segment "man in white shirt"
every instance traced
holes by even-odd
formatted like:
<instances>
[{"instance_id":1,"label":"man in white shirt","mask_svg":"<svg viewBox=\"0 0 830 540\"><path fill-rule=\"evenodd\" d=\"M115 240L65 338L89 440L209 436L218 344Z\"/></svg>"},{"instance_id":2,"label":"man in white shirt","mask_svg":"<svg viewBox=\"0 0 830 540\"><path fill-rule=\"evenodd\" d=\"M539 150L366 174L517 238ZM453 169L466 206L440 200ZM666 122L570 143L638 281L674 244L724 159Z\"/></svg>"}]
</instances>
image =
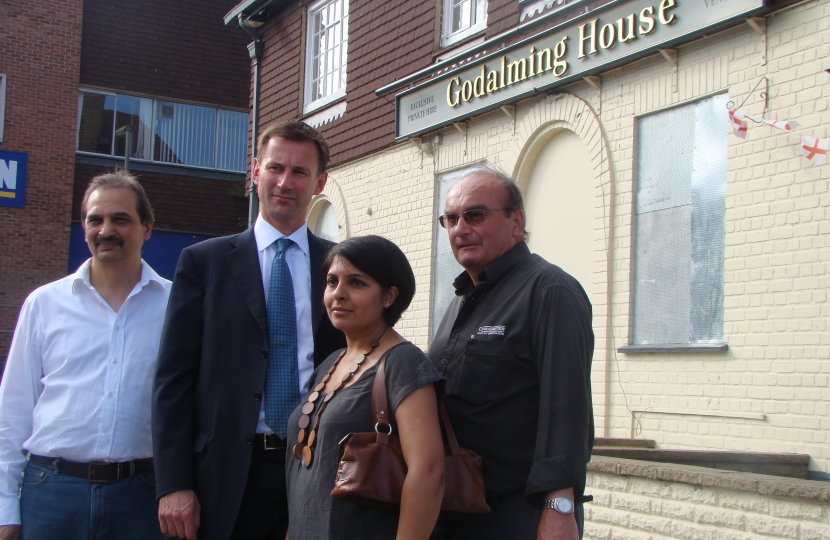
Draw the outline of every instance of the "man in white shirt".
<instances>
[{"instance_id":1,"label":"man in white shirt","mask_svg":"<svg viewBox=\"0 0 830 540\"><path fill-rule=\"evenodd\" d=\"M93 178L84 196L80 212L86 238L92 257L73 274L33 291L22 307L0 388L0 539L58 540L96 538L119 540L162 538L156 515L150 419L152 380L170 284L141 260L141 248L152 232L153 212L144 190L135 178L121 170Z\"/></svg>"}]
</instances>

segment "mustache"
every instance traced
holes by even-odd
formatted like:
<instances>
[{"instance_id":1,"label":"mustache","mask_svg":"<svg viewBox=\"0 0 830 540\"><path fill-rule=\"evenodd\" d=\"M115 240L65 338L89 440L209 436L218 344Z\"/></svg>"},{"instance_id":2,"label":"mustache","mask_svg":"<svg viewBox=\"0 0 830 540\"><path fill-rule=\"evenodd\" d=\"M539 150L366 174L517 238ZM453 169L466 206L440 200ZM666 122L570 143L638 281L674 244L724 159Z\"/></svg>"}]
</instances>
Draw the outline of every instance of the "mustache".
<instances>
[{"instance_id":1,"label":"mustache","mask_svg":"<svg viewBox=\"0 0 830 540\"><path fill-rule=\"evenodd\" d=\"M94 245L97 247L104 243L109 244L115 244L119 246L123 246L125 242L121 238L115 235L107 237L103 237L99 236L94 239Z\"/></svg>"}]
</instances>

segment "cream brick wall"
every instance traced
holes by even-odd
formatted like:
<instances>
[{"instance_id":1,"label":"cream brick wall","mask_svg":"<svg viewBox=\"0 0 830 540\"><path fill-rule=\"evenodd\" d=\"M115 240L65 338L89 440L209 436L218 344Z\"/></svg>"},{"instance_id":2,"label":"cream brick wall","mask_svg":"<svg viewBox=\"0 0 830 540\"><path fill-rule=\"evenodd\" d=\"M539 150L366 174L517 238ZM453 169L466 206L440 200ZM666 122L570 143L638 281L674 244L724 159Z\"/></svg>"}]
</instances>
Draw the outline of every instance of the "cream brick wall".
<instances>
[{"instance_id":1,"label":"cream brick wall","mask_svg":"<svg viewBox=\"0 0 830 540\"><path fill-rule=\"evenodd\" d=\"M830 506L825 502L761 493L755 491L696 485L681 482L595 472L589 472L587 480L587 492L594 494L594 501L585 505L585 540L655 540L672 538L694 540L754 540L782 538L801 540L825 540L830 538ZM749 482L754 475L744 475Z\"/></svg>"},{"instance_id":2,"label":"cream brick wall","mask_svg":"<svg viewBox=\"0 0 830 540\"><path fill-rule=\"evenodd\" d=\"M810 0L767 16L767 63L762 65L761 38L744 24L680 47L677 92L672 91L673 70L658 54L602 75L602 94L582 82L563 89L564 97L537 96L517 104L515 121L498 111L469 120L466 135L451 127L425 138L422 150L407 142L333 169L324 195L334 203L341 221L341 237L378 233L400 244L416 270L418 293L398 328L422 348L428 345L436 174L485 161L513 175L523 169L524 158L538 133L553 126L573 130L586 142L595 172L595 278L591 285L597 343L592 374L597 435L619 437L635 436L655 439L661 447L809 453L813 459L809 468L830 473L830 305L827 301L830 219L828 214L830 166L817 167L800 157L800 135L751 124L747 141L729 136L727 189L724 333L729 352L698 354L622 354L615 350L629 342L632 218L636 118L665 108L725 92L736 102L742 102L763 75L769 78L768 118L797 120L804 134L830 137L830 76L822 70L830 66L830 0ZM748 114L760 118L764 104L756 90L743 107ZM674 409L687 415L629 411L648 409Z\"/></svg>"}]
</instances>

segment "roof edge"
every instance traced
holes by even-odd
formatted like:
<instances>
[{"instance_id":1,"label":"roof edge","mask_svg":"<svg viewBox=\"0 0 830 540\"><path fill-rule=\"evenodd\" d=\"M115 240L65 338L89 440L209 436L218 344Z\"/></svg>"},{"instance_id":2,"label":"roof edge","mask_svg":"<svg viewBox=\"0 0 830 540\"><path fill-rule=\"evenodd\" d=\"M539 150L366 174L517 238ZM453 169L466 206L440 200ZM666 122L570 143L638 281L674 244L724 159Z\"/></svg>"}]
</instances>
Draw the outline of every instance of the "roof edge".
<instances>
[{"instance_id":1,"label":"roof edge","mask_svg":"<svg viewBox=\"0 0 830 540\"><path fill-rule=\"evenodd\" d=\"M233 24L238 25L238 16L241 14L246 14L250 15L255 13L264 9L274 2L274 0L243 0L223 16L223 21L226 26Z\"/></svg>"}]
</instances>

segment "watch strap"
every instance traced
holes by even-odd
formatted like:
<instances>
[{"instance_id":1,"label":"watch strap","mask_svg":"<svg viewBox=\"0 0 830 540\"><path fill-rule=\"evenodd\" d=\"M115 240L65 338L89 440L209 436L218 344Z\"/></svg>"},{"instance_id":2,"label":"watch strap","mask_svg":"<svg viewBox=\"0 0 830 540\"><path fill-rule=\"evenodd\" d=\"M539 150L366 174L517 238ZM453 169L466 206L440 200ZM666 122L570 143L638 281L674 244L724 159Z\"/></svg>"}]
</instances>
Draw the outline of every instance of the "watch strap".
<instances>
[{"instance_id":1,"label":"watch strap","mask_svg":"<svg viewBox=\"0 0 830 540\"><path fill-rule=\"evenodd\" d=\"M544 500L543 508L553 510L564 515L572 514L574 511L574 501L565 497L555 497L557 498Z\"/></svg>"}]
</instances>

